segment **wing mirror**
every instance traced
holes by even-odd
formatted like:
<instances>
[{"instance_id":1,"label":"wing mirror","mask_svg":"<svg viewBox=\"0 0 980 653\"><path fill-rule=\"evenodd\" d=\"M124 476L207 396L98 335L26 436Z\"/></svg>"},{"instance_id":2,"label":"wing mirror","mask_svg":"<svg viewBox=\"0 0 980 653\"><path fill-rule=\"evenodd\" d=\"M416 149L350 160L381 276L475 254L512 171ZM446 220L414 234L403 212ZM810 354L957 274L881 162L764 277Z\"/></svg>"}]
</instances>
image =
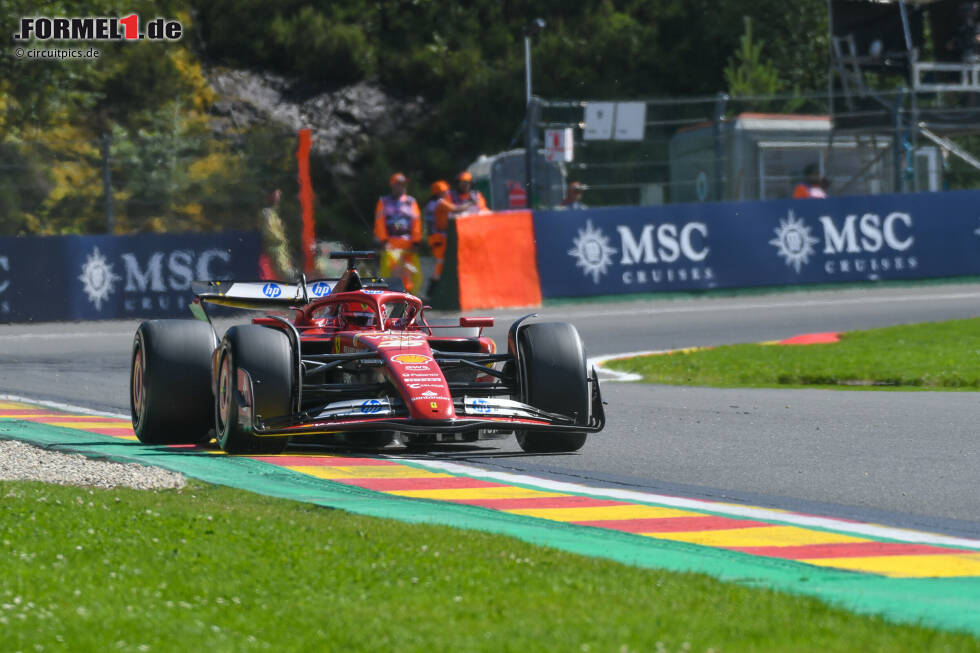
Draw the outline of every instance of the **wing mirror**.
<instances>
[{"instance_id":1,"label":"wing mirror","mask_svg":"<svg viewBox=\"0 0 980 653\"><path fill-rule=\"evenodd\" d=\"M459 322L459 327L493 327L494 323L494 317L460 317Z\"/></svg>"}]
</instances>

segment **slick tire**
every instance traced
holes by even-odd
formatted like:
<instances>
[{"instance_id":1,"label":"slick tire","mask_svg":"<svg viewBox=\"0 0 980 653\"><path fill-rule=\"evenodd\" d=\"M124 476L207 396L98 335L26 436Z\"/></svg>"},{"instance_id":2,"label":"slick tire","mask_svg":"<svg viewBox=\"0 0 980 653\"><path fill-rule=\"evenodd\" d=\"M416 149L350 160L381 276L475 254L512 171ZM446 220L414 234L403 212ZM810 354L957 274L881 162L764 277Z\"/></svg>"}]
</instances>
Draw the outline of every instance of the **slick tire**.
<instances>
[{"instance_id":1,"label":"slick tire","mask_svg":"<svg viewBox=\"0 0 980 653\"><path fill-rule=\"evenodd\" d=\"M136 332L131 356L130 399L133 429L140 442L147 444L182 444L206 442L213 424L211 377L211 357L216 344L214 332L208 323L196 320L155 320L142 322Z\"/></svg>"},{"instance_id":2,"label":"slick tire","mask_svg":"<svg viewBox=\"0 0 980 653\"><path fill-rule=\"evenodd\" d=\"M570 323L533 323L521 329L518 336L522 373L526 381L527 395L524 399L530 405L543 410L577 417L577 424L588 424L591 401L585 351L578 332ZM517 443L527 453L557 453L578 451L585 443L587 433L536 431L516 431Z\"/></svg>"},{"instance_id":3,"label":"slick tire","mask_svg":"<svg viewBox=\"0 0 980 653\"><path fill-rule=\"evenodd\" d=\"M214 402L214 414L217 441L221 449L230 454L257 453L280 453L288 443L288 437L258 437L253 434L250 423L243 425L239 419L246 400L237 385L238 371L243 370L251 377L251 410L255 419L284 416L291 413L294 382L291 345L287 336L282 332L258 325L231 326L222 340L218 356L217 371L217 395Z\"/></svg>"}]
</instances>

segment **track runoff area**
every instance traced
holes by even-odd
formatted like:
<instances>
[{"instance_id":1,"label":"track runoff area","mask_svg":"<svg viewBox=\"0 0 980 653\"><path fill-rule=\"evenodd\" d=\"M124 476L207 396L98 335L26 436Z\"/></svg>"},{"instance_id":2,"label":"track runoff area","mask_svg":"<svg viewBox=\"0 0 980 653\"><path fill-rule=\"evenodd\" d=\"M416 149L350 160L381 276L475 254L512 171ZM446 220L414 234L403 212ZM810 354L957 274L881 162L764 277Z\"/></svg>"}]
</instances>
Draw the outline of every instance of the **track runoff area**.
<instances>
[{"instance_id":1,"label":"track runoff area","mask_svg":"<svg viewBox=\"0 0 980 653\"><path fill-rule=\"evenodd\" d=\"M705 573L723 580L817 597L848 609L891 619L980 634L980 540L962 538L757 507L551 481L535 477L497 472L427 458L292 450L280 455L228 456L217 450L188 445L151 447L137 442L128 416L6 395L0 397L0 435L51 449L163 467L203 481L384 518L449 525L509 535L538 544L639 566Z\"/></svg>"}]
</instances>

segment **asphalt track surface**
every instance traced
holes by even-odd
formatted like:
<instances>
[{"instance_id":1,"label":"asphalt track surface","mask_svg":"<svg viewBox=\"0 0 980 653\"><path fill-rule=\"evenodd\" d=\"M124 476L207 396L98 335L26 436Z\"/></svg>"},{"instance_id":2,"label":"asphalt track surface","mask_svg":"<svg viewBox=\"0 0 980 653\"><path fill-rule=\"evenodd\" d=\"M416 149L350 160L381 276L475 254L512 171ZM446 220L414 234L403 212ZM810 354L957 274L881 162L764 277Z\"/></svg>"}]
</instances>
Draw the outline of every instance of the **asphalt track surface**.
<instances>
[{"instance_id":1,"label":"asphalt track surface","mask_svg":"<svg viewBox=\"0 0 980 653\"><path fill-rule=\"evenodd\" d=\"M976 417L980 402L975 392L889 392L719 389L604 383L608 425L576 454L529 456L521 453L513 438L431 450L425 456L487 468L593 485L756 505L974 538L980 537L980 439ZM579 327L591 357L633 351L780 339L807 332L840 331L980 315L980 284L927 284L911 286L601 302L573 303L534 309L543 319L569 321ZM129 354L136 321L0 326L0 392L54 401L128 414ZM507 328L513 318L531 311L476 311L497 316L497 326L489 330L503 349ZM405 450L392 446L387 452L404 455Z\"/></svg>"}]
</instances>

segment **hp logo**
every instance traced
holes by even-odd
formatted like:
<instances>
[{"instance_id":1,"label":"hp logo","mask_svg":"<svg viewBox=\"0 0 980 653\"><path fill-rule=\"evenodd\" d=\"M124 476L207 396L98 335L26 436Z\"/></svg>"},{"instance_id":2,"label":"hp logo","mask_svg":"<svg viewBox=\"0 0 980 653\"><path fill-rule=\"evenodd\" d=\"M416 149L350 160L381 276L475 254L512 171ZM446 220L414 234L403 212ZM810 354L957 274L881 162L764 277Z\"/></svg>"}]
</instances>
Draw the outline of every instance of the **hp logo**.
<instances>
[{"instance_id":1,"label":"hp logo","mask_svg":"<svg viewBox=\"0 0 980 653\"><path fill-rule=\"evenodd\" d=\"M270 298L274 298L279 297L282 293L282 288L277 284L272 283L268 283L263 286L262 292L265 296Z\"/></svg>"},{"instance_id":2,"label":"hp logo","mask_svg":"<svg viewBox=\"0 0 980 653\"><path fill-rule=\"evenodd\" d=\"M317 281L310 286L310 293L315 297L323 297L330 294L331 290L331 287L327 282Z\"/></svg>"}]
</instances>

